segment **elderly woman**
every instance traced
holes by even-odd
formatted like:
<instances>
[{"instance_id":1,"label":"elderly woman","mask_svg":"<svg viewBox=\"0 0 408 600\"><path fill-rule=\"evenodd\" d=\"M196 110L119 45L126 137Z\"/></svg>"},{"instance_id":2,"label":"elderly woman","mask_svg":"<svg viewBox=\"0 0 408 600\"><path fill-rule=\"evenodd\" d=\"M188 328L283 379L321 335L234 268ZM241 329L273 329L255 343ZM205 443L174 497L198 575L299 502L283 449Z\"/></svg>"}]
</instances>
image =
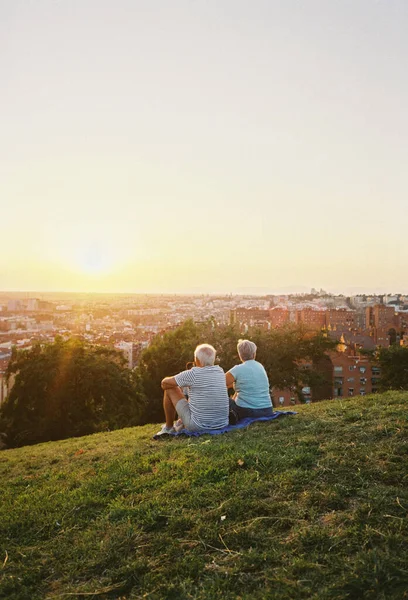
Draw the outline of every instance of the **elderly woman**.
<instances>
[{"instance_id":1,"label":"elderly woman","mask_svg":"<svg viewBox=\"0 0 408 600\"><path fill-rule=\"evenodd\" d=\"M239 340L237 347L238 354L243 364L235 366L226 373L226 383L228 388L234 387L235 393L231 408L237 415L239 419L247 417L260 417L271 416L273 412L269 389L269 382L268 377L264 368L260 363L255 360L257 347L254 343L248 340Z\"/></svg>"}]
</instances>

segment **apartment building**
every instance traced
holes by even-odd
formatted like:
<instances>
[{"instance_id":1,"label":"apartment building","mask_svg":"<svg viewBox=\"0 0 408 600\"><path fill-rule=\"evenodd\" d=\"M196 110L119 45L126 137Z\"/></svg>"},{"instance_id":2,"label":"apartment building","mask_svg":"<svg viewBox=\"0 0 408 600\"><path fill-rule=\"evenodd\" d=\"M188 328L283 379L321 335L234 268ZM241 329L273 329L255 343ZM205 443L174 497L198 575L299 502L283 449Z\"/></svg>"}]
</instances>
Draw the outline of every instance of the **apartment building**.
<instances>
[{"instance_id":1,"label":"apartment building","mask_svg":"<svg viewBox=\"0 0 408 600\"><path fill-rule=\"evenodd\" d=\"M286 407L293 406L300 403L300 402L295 391L289 388L282 389L275 386L271 389L271 398L273 407L278 409L282 407ZM309 403L311 400L311 393L310 388L305 387L304 389L305 393L310 393L310 399L308 398Z\"/></svg>"},{"instance_id":2,"label":"apartment building","mask_svg":"<svg viewBox=\"0 0 408 600\"><path fill-rule=\"evenodd\" d=\"M236 308L230 310L230 323L235 324L251 326L258 324L262 322L269 322L270 309L250 308Z\"/></svg>"},{"instance_id":3,"label":"apartment building","mask_svg":"<svg viewBox=\"0 0 408 600\"><path fill-rule=\"evenodd\" d=\"M333 330L342 329L354 329L356 326L355 312L350 310L344 309L331 309L326 312L326 327Z\"/></svg>"},{"instance_id":4,"label":"apartment building","mask_svg":"<svg viewBox=\"0 0 408 600\"><path fill-rule=\"evenodd\" d=\"M296 324L302 324L306 327L311 329L320 330L326 326L326 311L322 310L321 311L308 308L303 309L296 311Z\"/></svg>"},{"instance_id":5,"label":"apartment building","mask_svg":"<svg viewBox=\"0 0 408 600\"><path fill-rule=\"evenodd\" d=\"M378 305L366 308L366 326L370 336L372 337L376 345L385 347L389 347L391 344L400 343L403 338L407 325L404 313L396 313L394 306Z\"/></svg>"},{"instance_id":6,"label":"apartment building","mask_svg":"<svg viewBox=\"0 0 408 600\"><path fill-rule=\"evenodd\" d=\"M399 318L395 311L395 307L378 304L366 308L366 327L382 328L391 327L399 327L401 323Z\"/></svg>"},{"instance_id":7,"label":"apartment building","mask_svg":"<svg viewBox=\"0 0 408 600\"><path fill-rule=\"evenodd\" d=\"M327 379L329 386L323 386L314 394L310 387L306 386L302 387L302 393L306 402L317 401L324 399L360 396L377 392L380 376L380 367L368 357L353 350L348 349L343 352L336 351L328 353L327 360L322 363L319 369L320 373ZM294 389L281 389L274 386L271 391L272 402L275 408L300 404Z\"/></svg>"},{"instance_id":8,"label":"apartment building","mask_svg":"<svg viewBox=\"0 0 408 600\"><path fill-rule=\"evenodd\" d=\"M366 356L359 354L349 354L346 352L334 352L330 354L330 358L333 365L333 398L356 396L369 394L377 392L380 374L380 368Z\"/></svg>"},{"instance_id":9,"label":"apartment building","mask_svg":"<svg viewBox=\"0 0 408 600\"><path fill-rule=\"evenodd\" d=\"M6 353L1 353L0 356L0 407L5 399L7 395L7 390L6 377L5 373L11 356Z\"/></svg>"},{"instance_id":10,"label":"apartment building","mask_svg":"<svg viewBox=\"0 0 408 600\"><path fill-rule=\"evenodd\" d=\"M329 333L339 337L342 334L352 334L353 342L360 338L358 346L368 349L377 346L387 347L394 343L405 343L404 336L408 328L408 314L403 312L397 314L394 307L381 304L374 304L362 310L355 311L345 308L335 308L323 310L317 310L313 308L305 308L291 311L289 308L275 307L268 310L256 308L238 308L230 310L230 322L245 327L257 326L264 328L278 328L290 323L301 324L307 329L318 332L323 329L327 329Z\"/></svg>"},{"instance_id":11,"label":"apartment building","mask_svg":"<svg viewBox=\"0 0 408 600\"><path fill-rule=\"evenodd\" d=\"M275 308L270 309L269 314L269 321L272 328L276 328L281 327L289 323L290 319L290 311L286 308L275 307Z\"/></svg>"}]
</instances>

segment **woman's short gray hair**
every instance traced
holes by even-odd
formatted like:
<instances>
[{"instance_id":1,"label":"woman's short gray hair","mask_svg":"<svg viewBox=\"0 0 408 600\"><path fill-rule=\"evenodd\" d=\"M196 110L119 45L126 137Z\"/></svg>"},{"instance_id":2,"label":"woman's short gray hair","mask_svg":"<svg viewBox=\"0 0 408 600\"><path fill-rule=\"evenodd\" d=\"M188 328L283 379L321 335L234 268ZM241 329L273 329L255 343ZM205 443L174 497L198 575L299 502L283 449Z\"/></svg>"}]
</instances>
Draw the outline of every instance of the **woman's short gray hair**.
<instances>
[{"instance_id":1,"label":"woman's short gray hair","mask_svg":"<svg viewBox=\"0 0 408 600\"><path fill-rule=\"evenodd\" d=\"M208 344L201 344L196 347L194 354L195 359L199 360L202 366L213 366L215 361L216 353L214 347Z\"/></svg>"},{"instance_id":2,"label":"woman's short gray hair","mask_svg":"<svg viewBox=\"0 0 408 600\"><path fill-rule=\"evenodd\" d=\"M237 350L240 358L243 361L251 360L255 358L257 347L255 343L251 341L247 340L238 340Z\"/></svg>"}]
</instances>

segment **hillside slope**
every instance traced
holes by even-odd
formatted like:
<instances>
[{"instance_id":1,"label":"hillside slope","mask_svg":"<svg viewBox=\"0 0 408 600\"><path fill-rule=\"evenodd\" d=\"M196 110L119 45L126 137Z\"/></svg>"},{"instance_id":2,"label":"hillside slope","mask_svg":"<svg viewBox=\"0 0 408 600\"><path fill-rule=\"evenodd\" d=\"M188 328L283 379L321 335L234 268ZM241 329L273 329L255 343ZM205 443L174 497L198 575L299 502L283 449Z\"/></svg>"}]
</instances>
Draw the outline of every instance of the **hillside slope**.
<instances>
[{"instance_id":1,"label":"hillside slope","mask_svg":"<svg viewBox=\"0 0 408 600\"><path fill-rule=\"evenodd\" d=\"M298 414L225 435L192 439L151 440L158 426L146 426L0 452L0 597L10 600L30 600L58 598L141 598L248 599L275 598L280 600L364 598L398 600L408 596L408 497L407 474L408 445L407 426L408 394L391 392L371 397L333 401L298 407Z\"/></svg>"}]
</instances>

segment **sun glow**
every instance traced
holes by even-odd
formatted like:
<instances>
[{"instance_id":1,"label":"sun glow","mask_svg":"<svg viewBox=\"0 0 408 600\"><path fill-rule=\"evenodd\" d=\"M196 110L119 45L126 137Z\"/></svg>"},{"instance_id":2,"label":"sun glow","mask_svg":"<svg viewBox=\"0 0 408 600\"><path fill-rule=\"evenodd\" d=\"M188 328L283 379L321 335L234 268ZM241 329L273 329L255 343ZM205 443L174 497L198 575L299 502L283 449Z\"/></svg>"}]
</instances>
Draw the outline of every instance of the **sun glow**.
<instances>
[{"instance_id":1,"label":"sun glow","mask_svg":"<svg viewBox=\"0 0 408 600\"><path fill-rule=\"evenodd\" d=\"M83 273L89 275L94 275L94 276L107 274L114 266L115 261L114 261L112 256L109 256L106 247L103 251L97 247L88 247L78 252L74 261L76 267Z\"/></svg>"},{"instance_id":2,"label":"sun glow","mask_svg":"<svg viewBox=\"0 0 408 600\"><path fill-rule=\"evenodd\" d=\"M83 236L75 241L71 239L66 239L59 252L61 263L67 267L70 271L84 276L99 277L104 277L110 274L117 269L123 267L126 262L126 256L121 246L106 235L98 235L93 231L93 235Z\"/></svg>"}]
</instances>

